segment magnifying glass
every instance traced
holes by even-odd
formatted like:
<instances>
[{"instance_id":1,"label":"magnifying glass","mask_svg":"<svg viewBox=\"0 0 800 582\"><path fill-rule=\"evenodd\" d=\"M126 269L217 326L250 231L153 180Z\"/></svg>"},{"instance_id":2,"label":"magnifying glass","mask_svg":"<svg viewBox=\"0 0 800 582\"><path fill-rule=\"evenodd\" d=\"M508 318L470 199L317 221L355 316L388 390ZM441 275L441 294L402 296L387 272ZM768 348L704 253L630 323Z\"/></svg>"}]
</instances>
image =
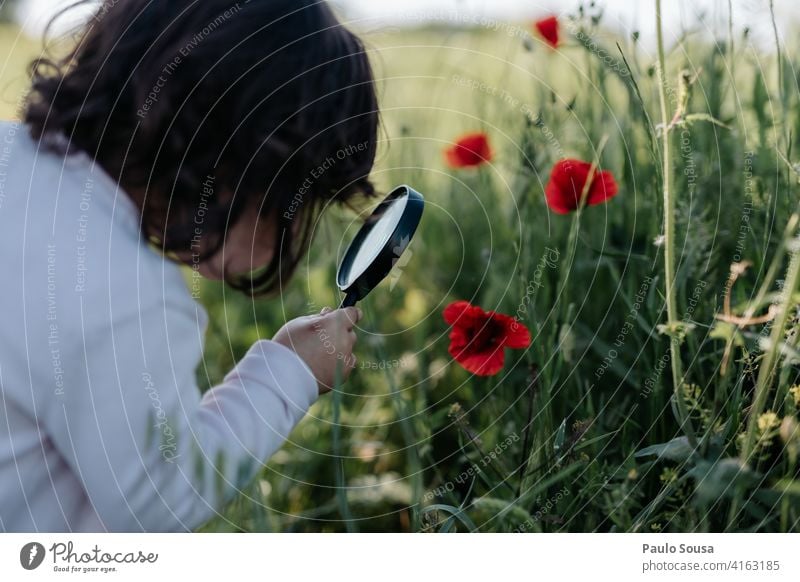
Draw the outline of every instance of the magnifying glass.
<instances>
[{"instance_id":1,"label":"magnifying glass","mask_svg":"<svg viewBox=\"0 0 800 582\"><path fill-rule=\"evenodd\" d=\"M362 299L388 275L396 262L408 246L420 222L424 207L424 199L422 195L405 184L394 189L374 211L361 228L345 252L337 273L337 286L346 295L339 308L351 306Z\"/></svg>"}]
</instances>

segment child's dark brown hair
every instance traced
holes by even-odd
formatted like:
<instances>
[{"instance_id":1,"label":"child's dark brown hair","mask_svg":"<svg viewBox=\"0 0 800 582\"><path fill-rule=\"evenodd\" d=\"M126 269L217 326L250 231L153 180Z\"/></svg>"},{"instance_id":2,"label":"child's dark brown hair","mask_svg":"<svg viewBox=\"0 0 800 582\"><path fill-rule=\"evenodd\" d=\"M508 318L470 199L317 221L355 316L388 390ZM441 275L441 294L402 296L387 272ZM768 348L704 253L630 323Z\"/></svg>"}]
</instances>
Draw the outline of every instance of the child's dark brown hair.
<instances>
[{"instance_id":1,"label":"child's dark brown hair","mask_svg":"<svg viewBox=\"0 0 800 582\"><path fill-rule=\"evenodd\" d=\"M277 219L277 229L270 229L275 252L270 265L245 277L226 274L227 282L252 295L273 291L288 278L307 249L318 213L328 202L347 202L357 194L373 194L368 177L375 157L379 118L372 70L362 42L339 22L324 0L105 0L77 37L76 47L63 59L38 59L31 64L32 86L24 116L34 136L56 146L67 138L68 148L88 153L129 193L142 211L142 231L167 253L203 261L221 249L227 231L246 211ZM198 249L198 211L202 216L202 248Z\"/></svg>"}]
</instances>

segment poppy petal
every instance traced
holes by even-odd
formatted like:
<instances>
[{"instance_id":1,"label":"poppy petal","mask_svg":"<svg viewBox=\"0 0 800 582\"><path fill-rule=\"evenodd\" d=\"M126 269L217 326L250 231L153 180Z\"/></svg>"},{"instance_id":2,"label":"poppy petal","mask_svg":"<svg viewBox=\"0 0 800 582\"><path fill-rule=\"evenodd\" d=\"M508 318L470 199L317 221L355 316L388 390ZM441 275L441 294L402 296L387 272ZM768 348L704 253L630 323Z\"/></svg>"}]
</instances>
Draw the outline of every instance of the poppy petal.
<instances>
[{"instance_id":1,"label":"poppy petal","mask_svg":"<svg viewBox=\"0 0 800 582\"><path fill-rule=\"evenodd\" d=\"M562 159L554 164L549 181L545 189L545 196L548 207L554 212L560 214L566 214L577 209L592 167L590 163L575 159ZM594 205L603 203L617 194L618 188L612 172L595 170L586 198L586 205Z\"/></svg>"},{"instance_id":2,"label":"poppy petal","mask_svg":"<svg viewBox=\"0 0 800 582\"><path fill-rule=\"evenodd\" d=\"M443 311L443 317L446 323L453 326L458 320L471 310L472 305L466 301L461 300L450 303Z\"/></svg>"},{"instance_id":3,"label":"poppy petal","mask_svg":"<svg viewBox=\"0 0 800 582\"><path fill-rule=\"evenodd\" d=\"M451 325L449 353L465 369L477 375L486 376L497 374L503 368L505 360L505 348L520 349L528 347L531 341L530 331L513 317L492 311L486 312L481 307L472 305L464 300L450 303L443 311L443 317L447 323Z\"/></svg>"},{"instance_id":4,"label":"poppy petal","mask_svg":"<svg viewBox=\"0 0 800 582\"><path fill-rule=\"evenodd\" d=\"M493 155L487 134L480 132L475 132L461 136L452 146L445 149L444 152L446 162L450 167L455 168L475 167L491 161Z\"/></svg>"},{"instance_id":5,"label":"poppy petal","mask_svg":"<svg viewBox=\"0 0 800 582\"><path fill-rule=\"evenodd\" d=\"M559 41L559 23L557 17L551 16L534 22L534 26L542 38L553 48L557 48Z\"/></svg>"},{"instance_id":6,"label":"poppy petal","mask_svg":"<svg viewBox=\"0 0 800 582\"><path fill-rule=\"evenodd\" d=\"M463 328L453 327L449 335L450 341L450 346L451 350L460 353L469 345L470 341Z\"/></svg>"},{"instance_id":7,"label":"poppy petal","mask_svg":"<svg viewBox=\"0 0 800 582\"><path fill-rule=\"evenodd\" d=\"M545 190L548 206L556 212L563 214L577 209L580 198L583 192L591 165L577 159L563 159L556 162L553 167L550 178Z\"/></svg>"},{"instance_id":8,"label":"poppy petal","mask_svg":"<svg viewBox=\"0 0 800 582\"><path fill-rule=\"evenodd\" d=\"M458 361L466 370L480 376L490 376L495 375L503 369L505 358L504 350L500 346L491 352L475 354L470 355Z\"/></svg>"},{"instance_id":9,"label":"poppy petal","mask_svg":"<svg viewBox=\"0 0 800 582\"><path fill-rule=\"evenodd\" d=\"M614 197L618 191L618 187L612 174L608 171L603 171L596 175L593 180L587 201L587 205L595 205L600 204Z\"/></svg>"},{"instance_id":10,"label":"poppy petal","mask_svg":"<svg viewBox=\"0 0 800 582\"><path fill-rule=\"evenodd\" d=\"M530 346L531 342L531 334L527 327L523 324L513 319L506 328L505 344L507 348L516 349L524 349Z\"/></svg>"}]
</instances>

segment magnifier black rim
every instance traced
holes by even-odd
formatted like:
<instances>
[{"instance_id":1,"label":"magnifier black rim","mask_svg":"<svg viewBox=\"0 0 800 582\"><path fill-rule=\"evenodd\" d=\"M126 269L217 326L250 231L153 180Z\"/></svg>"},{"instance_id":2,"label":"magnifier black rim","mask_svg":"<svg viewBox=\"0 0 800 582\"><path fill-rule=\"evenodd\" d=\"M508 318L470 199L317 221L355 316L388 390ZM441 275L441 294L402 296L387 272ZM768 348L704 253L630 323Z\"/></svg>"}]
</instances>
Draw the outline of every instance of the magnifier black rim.
<instances>
[{"instance_id":1,"label":"magnifier black rim","mask_svg":"<svg viewBox=\"0 0 800 582\"><path fill-rule=\"evenodd\" d=\"M408 194L408 201L397 225L384 246L368 268L350 285L346 286L345 282L361 244L378 221L369 222L363 226L352 241L345 252L337 274L337 284L340 290L349 295L355 293L358 300L364 297L388 275L395 261L406 249L420 222L424 205L424 197L408 185L401 185L394 189L390 193L373 212L371 217L383 212L388 204L404 194ZM402 246L400 252L396 254L395 249ZM406 243L402 245L404 238Z\"/></svg>"}]
</instances>

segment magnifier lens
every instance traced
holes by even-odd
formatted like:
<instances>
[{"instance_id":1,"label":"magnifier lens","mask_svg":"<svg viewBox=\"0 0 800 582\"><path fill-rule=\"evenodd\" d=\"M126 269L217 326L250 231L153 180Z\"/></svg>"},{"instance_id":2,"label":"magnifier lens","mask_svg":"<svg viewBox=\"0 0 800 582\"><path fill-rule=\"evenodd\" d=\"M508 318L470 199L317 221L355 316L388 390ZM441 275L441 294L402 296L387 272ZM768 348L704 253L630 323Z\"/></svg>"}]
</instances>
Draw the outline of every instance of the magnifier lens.
<instances>
[{"instance_id":1,"label":"magnifier lens","mask_svg":"<svg viewBox=\"0 0 800 582\"><path fill-rule=\"evenodd\" d=\"M401 254L405 251L419 224L424 208L424 197L408 186L403 185L394 189L378 207L358 232L342 258L337 275L337 284L345 296L341 307L353 305L362 299L388 275Z\"/></svg>"}]
</instances>

